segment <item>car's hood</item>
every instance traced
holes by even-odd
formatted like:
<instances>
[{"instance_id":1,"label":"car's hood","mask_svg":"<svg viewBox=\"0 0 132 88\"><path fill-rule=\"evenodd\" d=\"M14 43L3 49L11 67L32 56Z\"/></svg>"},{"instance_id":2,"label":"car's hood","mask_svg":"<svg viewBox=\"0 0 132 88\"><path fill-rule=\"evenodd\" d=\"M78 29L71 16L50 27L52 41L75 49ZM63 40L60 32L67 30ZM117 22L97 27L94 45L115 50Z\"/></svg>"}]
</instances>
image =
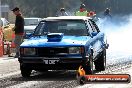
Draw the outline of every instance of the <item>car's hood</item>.
<instances>
[{"instance_id":1,"label":"car's hood","mask_svg":"<svg viewBox=\"0 0 132 88\"><path fill-rule=\"evenodd\" d=\"M34 25L30 26L24 26L24 30L34 30L35 29L37 25Z\"/></svg>"},{"instance_id":2,"label":"car's hood","mask_svg":"<svg viewBox=\"0 0 132 88\"><path fill-rule=\"evenodd\" d=\"M85 45L91 37L87 36L63 36L63 37L61 41L57 41L51 42L50 40L50 43L45 35L45 37L43 36L39 36L37 37L33 37L26 41L21 44L21 47L54 47L69 46L78 46Z\"/></svg>"}]
</instances>

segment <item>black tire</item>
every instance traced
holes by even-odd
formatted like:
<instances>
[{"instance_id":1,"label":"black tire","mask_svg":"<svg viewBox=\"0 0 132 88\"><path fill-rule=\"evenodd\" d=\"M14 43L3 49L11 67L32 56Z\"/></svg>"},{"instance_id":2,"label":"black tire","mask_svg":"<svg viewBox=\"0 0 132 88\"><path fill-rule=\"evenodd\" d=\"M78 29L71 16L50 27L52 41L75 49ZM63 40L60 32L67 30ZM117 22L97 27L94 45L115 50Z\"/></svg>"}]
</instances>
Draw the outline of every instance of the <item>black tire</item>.
<instances>
[{"instance_id":1,"label":"black tire","mask_svg":"<svg viewBox=\"0 0 132 88\"><path fill-rule=\"evenodd\" d=\"M98 59L94 62L96 71L104 71L106 67L106 49L104 49L101 53Z\"/></svg>"},{"instance_id":2,"label":"black tire","mask_svg":"<svg viewBox=\"0 0 132 88\"><path fill-rule=\"evenodd\" d=\"M91 54L88 59L89 59L89 60L85 62L82 66L85 71L86 75L89 74L93 74L93 58L92 54Z\"/></svg>"},{"instance_id":3,"label":"black tire","mask_svg":"<svg viewBox=\"0 0 132 88\"><path fill-rule=\"evenodd\" d=\"M85 84L87 80L84 76L80 76L79 78L78 76L77 83L80 85L84 85Z\"/></svg>"},{"instance_id":4,"label":"black tire","mask_svg":"<svg viewBox=\"0 0 132 88\"><path fill-rule=\"evenodd\" d=\"M22 77L26 78L29 77L30 77L31 73L32 70L27 67L26 64L22 64L21 62L20 67Z\"/></svg>"}]
</instances>

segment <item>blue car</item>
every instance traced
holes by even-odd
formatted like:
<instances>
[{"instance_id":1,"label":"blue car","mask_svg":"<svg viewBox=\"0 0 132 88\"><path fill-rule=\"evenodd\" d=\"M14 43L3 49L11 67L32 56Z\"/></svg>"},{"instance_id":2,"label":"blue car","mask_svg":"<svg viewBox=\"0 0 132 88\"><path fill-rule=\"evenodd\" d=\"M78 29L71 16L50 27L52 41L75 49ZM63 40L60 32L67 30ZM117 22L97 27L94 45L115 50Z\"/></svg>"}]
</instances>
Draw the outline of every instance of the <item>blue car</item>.
<instances>
[{"instance_id":1,"label":"blue car","mask_svg":"<svg viewBox=\"0 0 132 88\"><path fill-rule=\"evenodd\" d=\"M93 70L94 68L99 71L105 70L106 64L106 50L108 47L107 41L104 33L100 31L98 27L94 21L90 18L89 17L77 16L61 16L59 17L48 17L42 20L35 29L35 30L28 40L23 42L20 47L20 57L17 59L19 60L21 73L23 77L29 77L31 73L32 70L40 71L57 70L77 70L81 65L87 74L93 74Z\"/></svg>"}]
</instances>

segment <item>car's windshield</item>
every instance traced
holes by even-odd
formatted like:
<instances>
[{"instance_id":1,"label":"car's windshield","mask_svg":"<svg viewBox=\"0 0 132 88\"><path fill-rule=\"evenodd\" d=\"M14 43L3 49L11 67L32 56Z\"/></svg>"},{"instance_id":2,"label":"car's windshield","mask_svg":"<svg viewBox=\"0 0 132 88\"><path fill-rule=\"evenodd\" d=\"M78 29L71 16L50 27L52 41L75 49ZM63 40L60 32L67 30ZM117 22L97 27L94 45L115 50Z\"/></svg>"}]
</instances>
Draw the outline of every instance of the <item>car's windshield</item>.
<instances>
[{"instance_id":1,"label":"car's windshield","mask_svg":"<svg viewBox=\"0 0 132 88\"><path fill-rule=\"evenodd\" d=\"M37 27L35 31L35 35L44 35L46 33L64 33L64 35L68 35L81 36L86 36L87 35L87 31L85 23L83 20L58 20L54 21L46 21L40 22L40 23Z\"/></svg>"},{"instance_id":2,"label":"car's windshield","mask_svg":"<svg viewBox=\"0 0 132 88\"><path fill-rule=\"evenodd\" d=\"M25 25L26 26L37 25L39 22L39 20L37 19L24 19Z\"/></svg>"}]
</instances>

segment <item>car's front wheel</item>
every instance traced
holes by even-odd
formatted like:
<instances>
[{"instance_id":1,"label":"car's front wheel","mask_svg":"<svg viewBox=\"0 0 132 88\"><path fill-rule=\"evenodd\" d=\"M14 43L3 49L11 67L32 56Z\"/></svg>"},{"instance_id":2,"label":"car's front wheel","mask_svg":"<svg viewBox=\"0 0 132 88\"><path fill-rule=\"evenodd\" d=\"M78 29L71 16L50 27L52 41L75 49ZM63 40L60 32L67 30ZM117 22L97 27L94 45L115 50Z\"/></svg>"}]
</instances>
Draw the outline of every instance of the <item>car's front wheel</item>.
<instances>
[{"instance_id":1,"label":"car's front wheel","mask_svg":"<svg viewBox=\"0 0 132 88\"><path fill-rule=\"evenodd\" d=\"M87 57L87 61L83 63L83 65L82 66L85 72L85 74L93 74L93 57L92 53L89 57L88 59Z\"/></svg>"},{"instance_id":2,"label":"car's front wheel","mask_svg":"<svg viewBox=\"0 0 132 88\"><path fill-rule=\"evenodd\" d=\"M87 80L84 76L81 76L77 78L77 83L81 85L84 85L85 84Z\"/></svg>"},{"instance_id":3,"label":"car's front wheel","mask_svg":"<svg viewBox=\"0 0 132 88\"><path fill-rule=\"evenodd\" d=\"M27 67L26 64L20 63L20 65L21 75L25 78L30 77L31 73L32 70Z\"/></svg>"}]
</instances>

